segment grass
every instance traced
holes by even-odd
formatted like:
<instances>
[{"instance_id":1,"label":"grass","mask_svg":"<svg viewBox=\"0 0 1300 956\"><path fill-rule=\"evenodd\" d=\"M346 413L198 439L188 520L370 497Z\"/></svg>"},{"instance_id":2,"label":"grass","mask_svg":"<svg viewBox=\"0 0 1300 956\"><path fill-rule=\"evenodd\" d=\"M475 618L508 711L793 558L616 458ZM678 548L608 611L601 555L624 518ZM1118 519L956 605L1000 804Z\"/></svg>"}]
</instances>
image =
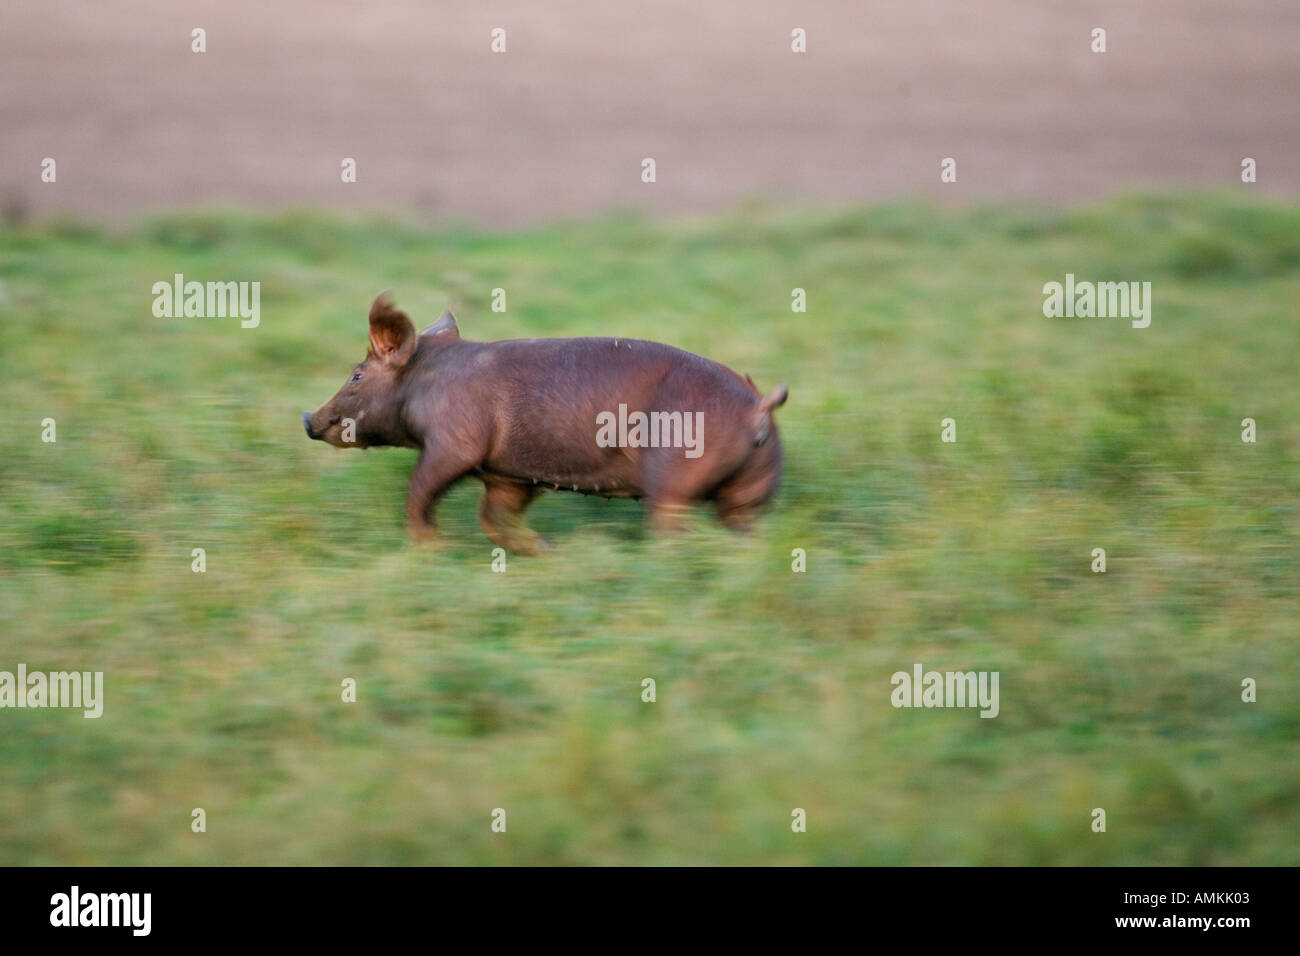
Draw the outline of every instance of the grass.
<instances>
[{"instance_id":1,"label":"grass","mask_svg":"<svg viewBox=\"0 0 1300 956\"><path fill-rule=\"evenodd\" d=\"M0 710L0 864L1295 864L1300 837L1298 525L1300 205L1213 195L1123 197L1081 210L1007 206L947 211L917 204L793 212L751 204L721 218L653 224L628 215L509 236L313 214L186 213L115 232L70 221L0 231L0 670L103 670L107 700L99 721L68 710ZM340 452L306 440L298 416L331 396L364 350L366 306L386 286L423 328L452 303L466 338L606 334L665 340L792 390L778 417L788 455L784 491L755 534L735 537L702 515L689 534L661 541L644 534L638 504L550 494L529 512L556 550L493 574L491 544L476 526L477 485L459 487L439 509L446 545L433 553L409 546L401 521L411 451ZM929 669L999 671L1002 713L891 708L890 675L917 662ZM1041 286L1065 276L1152 281L1154 321L1043 318ZM179 272L194 280L260 280L262 321L153 318L151 285ZM791 288L807 289L808 313L790 312ZM940 443L940 419L957 420L957 443ZM1258 680L1258 702L1241 702L1242 678ZM792 808L808 811L807 833L791 833ZM1090 573L1094 547L1106 548L1108 572ZM1244 417L1258 421L1258 443L1240 441ZM792 549L806 549L808 573L791 573ZM206 549L207 573L191 572L192 548ZM345 677L357 680L358 703L340 701ZM194 807L207 811L207 833L190 832ZM657 680L657 702L641 702L642 678ZM1108 812L1106 834L1090 831L1094 807ZM57 420L57 443L39 440L44 418ZM490 831L496 807L507 810L507 833ZM489 309L496 287L507 291L508 312Z\"/></svg>"}]
</instances>

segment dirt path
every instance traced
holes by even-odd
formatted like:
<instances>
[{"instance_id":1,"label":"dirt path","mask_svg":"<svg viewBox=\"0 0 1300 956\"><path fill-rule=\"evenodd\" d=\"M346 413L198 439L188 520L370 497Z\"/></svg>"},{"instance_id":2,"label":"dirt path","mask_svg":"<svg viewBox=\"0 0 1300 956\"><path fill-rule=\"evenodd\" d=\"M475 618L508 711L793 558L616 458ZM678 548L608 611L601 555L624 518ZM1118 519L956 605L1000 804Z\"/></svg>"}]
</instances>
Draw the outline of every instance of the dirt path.
<instances>
[{"instance_id":1,"label":"dirt path","mask_svg":"<svg viewBox=\"0 0 1300 956\"><path fill-rule=\"evenodd\" d=\"M321 0L84 3L80 0L15 0L0 11L0 205L32 214L71 211L118 219L161 207L215 203L403 207L502 227L626 206L668 212L711 210L751 195L820 200L931 194L945 198L1018 197L1085 198L1140 184L1210 184L1300 194L1300 5L1291 0L1155 0L1077 3L1000 0L888 0L874 3L729 0L533 0L361 3ZM1238 168L1244 155L1258 160L1260 183L1241 187ZM939 160L957 157L958 183L940 186ZM790 30L798 25L808 32L808 53L790 53ZM1092 27L1107 28L1108 53L1089 52ZM491 54L489 32L506 27L508 53ZM340 183L342 158L358 160L358 183ZM57 184L40 182L42 158L57 159ZM190 53L190 30L207 30L207 53ZM639 181L644 156L657 159L657 183Z\"/></svg>"}]
</instances>

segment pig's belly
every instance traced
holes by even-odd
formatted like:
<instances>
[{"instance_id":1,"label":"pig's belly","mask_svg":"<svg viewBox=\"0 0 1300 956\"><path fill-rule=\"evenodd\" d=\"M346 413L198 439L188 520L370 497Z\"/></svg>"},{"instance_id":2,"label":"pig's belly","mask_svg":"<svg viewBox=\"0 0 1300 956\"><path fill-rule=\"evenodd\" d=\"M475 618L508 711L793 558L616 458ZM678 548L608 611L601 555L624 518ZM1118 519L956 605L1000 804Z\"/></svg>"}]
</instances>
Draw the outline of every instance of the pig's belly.
<instances>
[{"instance_id":1,"label":"pig's belly","mask_svg":"<svg viewBox=\"0 0 1300 956\"><path fill-rule=\"evenodd\" d=\"M544 453L536 455L510 456L487 462L479 471L482 477L558 490L621 498L640 498L643 494L639 470L634 460L622 449L610 449L596 460L574 461L563 461Z\"/></svg>"}]
</instances>

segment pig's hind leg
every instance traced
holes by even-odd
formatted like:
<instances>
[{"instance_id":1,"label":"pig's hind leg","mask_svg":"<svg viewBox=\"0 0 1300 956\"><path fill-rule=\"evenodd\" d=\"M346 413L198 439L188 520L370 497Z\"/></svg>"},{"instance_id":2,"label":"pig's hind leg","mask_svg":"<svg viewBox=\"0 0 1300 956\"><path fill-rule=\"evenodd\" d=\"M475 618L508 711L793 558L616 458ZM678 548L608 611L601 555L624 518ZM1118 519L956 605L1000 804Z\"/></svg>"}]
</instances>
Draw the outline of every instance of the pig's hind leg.
<instances>
[{"instance_id":1,"label":"pig's hind leg","mask_svg":"<svg viewBox=\"0 0 1300 956\"><path fill-rule=\"evenodd\" d=\"M494 480L484 480L485 489L479 511L479 518L482 527L491 540L513 553L524 555L536 554L550 546L542 536L523 524L523 511L539 492L537 486Z\"/></svg>"}]
</instances>

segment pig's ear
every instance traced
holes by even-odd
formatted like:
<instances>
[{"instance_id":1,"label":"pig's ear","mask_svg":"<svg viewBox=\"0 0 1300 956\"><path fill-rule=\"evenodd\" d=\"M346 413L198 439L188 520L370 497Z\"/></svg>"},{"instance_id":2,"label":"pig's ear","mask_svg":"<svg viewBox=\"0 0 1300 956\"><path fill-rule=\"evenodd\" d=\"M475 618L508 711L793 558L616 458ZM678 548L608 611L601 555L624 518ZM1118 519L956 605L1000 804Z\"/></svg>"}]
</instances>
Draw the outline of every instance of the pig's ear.
<instances>
[{"instance_id":1,"label":"pig's ear","mask_svg":"<svg viewBox=\"0 0 1300 956\"><path fill-rule=\"evenodd\" d=\"M394 367L401 367L408 362L416 347L417 339L413 323L405 313L396 308L387 291L375 299L369 314L369 332L371 351L384 363Z\"/></svg>"},{"instance_id":2,"label":"pig's ear","mask_svg":"<svg viewBox=\"0 0 1300 956\"><path fill-rule=\"evenodd\" d=\"M459 329L455 318L450 309L435 323L421 333L422 336L439 336L444 339L449 340L459 339Z\"/></svg>"}]
</instances>

